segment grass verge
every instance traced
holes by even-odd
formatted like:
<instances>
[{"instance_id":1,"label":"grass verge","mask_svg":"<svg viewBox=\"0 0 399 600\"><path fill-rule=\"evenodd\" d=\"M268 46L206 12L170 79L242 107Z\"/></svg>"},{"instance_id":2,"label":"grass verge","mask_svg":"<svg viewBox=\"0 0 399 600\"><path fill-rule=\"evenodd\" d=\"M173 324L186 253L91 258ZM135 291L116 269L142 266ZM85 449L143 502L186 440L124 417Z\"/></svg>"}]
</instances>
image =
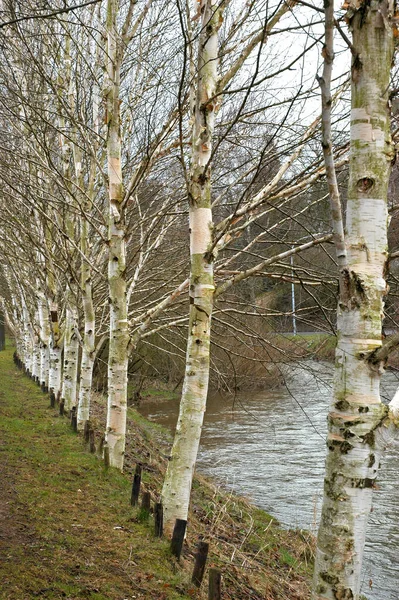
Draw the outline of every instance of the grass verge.
<instances>
[{"instance_id":1,"label":"grass verge","mask_svg":"<svg viewBox=\"0 0 399 600\"><path fill-rule=\"evenodd\" d=\"M143 488L150 492L153 500L158 498L166 465L170 442L168 434L130 409L125 474L104 469L101 457L88 453L80 437L72 432L68 420L49 407L48 398L12 363L12 349L0 353L0 457L3 475L0 493L0 556L1 600L22 600L36 598L55 598L104 600L143 599L169 600L190 598L207 599L206 586L197 591L190 583L195 547L200 538L210 542L209 566L220 567L223 573L223 598L233 600L303 600L309 597L309 582L314 542L308 533L282 530L271 517L242 499L225 492L203 477L195 478L188 533L179 565L170 555L168 540L154 538L152 516L145 520L140 510L129 506L132 470L137 462L143 467ZM104 429L105 405L102 396L97 396L93 406L93 423L97 431L97 440Z\"/></svg>"}]
</instances>

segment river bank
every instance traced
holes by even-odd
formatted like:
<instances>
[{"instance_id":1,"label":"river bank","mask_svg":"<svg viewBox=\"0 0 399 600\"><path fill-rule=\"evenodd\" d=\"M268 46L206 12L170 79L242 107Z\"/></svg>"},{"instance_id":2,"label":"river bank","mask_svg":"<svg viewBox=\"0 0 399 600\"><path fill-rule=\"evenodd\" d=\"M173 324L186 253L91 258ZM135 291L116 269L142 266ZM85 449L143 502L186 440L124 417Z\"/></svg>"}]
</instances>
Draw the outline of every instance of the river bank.
<instances>
[{"instance_id":1,"label":"river bank","mask_svg":"<svg viewBox=\"0 0 399 600\"><path fill-rule=\"evenodd\" d=\"M326 421L332 390L333 363L321 361L305 361L301 363L283 365L285 386L255 391L242 390L235 394L209 394L197 466L199 470L211 476L227 489L250 497L255 504L274 516L287 528L305 529L316 533L321 509L326 443ZM362 594L370 600L395 600L397 596L397 554L399 550L399 529L396 514L399 474L399 449L392 447L385 450L377 487L373 495L373 510L369 518L361 587ZM173 430L176 423L179 399L171 396L166 400L159 394L143 398L139 410L148 418ZM382 378L381 393L384 403L390 402L398 384L395 371L387 371Z\"/></svg>"},{"instance_id":2,"label":"river bank","mask_svg":"<svg viewBox=\"0 0 399 600\"><path fill-rule=\"evenodd\" d=\"M244 346L240 340L231 335L225 347L212 346L212 358L209 387L210 392L223 391L232 393L245 390L254 391L278 387L284 384L285 368L302 361L334 361L336 341L335 335L325 333L307 332L295 334L266 332L264 338L259 337ZM128 396L131 403L162 393L167 397L180 392L185 368L185 346L180 347L180 353L170 356L162 350L162 345L157 349L155 341L150 348L139 347L131 362L129 374ZM98 391L106 388L107 347L101 357L102 362L97 365L96 381Z\"/></svg>"},{"instance_id":3,"label":"river bank","mask_svg":"<svg viewBox=\"0 0 399 600\"><path fill-rule=\"evenodd\" d=\"M105 469L98 454L91 454L58 410L49 407L49 399L12 363L12 349L0 353L1 462L2 466L0 551L2 558L0 572L2 583L0 597L5 600L18 600L38 597L99 600L142 599L166 600L193 598L204 600L207 596L205 586L199 591L193 589L190 580L196 544L201 538L210 542L209 566L216 566L223 571L223 598L234 600L304 600L308 598L314 538L308 533L284 530L266 513L201 476L196 477L187 537L180 565L171 557L168 541L154 538L152 516L146 519L140 510L129 505L132 473L137 462L143 466L143 487L156 501L160 491L170 445L170 436L165 429L147 421L133 409L129 409L128 438L125 474ZM95 394L93 422L98 447L105 420L105 399Z\"/></svg>"}]
</instances>

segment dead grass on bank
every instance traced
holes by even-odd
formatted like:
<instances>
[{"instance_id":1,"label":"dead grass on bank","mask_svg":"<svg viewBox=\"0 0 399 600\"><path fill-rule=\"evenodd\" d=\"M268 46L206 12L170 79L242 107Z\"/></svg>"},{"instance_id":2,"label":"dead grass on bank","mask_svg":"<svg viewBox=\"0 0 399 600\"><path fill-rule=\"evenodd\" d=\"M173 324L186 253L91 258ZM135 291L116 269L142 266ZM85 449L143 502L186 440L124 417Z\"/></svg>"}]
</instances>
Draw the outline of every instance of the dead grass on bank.
<instances>
[{"instance_id":1,"label":"dead grass on bank","mask_svg":"<svg viewBox=\"0 0 399 600\"><path fill-rule=\"evenodd\" d=\"M268 389L277 387L284 384L284 376L281 371L281 366L288 367L302 361L334 361L336 339L334 335L323 333L292 334L267 332L264 337L256 340L245 341L231 334L222 337L223 344L212 344L211 357L210 389L230 392ZM150 352L147 348L146 360L148 364L142 370L140 361L138 361L139 369L130 373L129 395L134 398L136 391L139 395L150 384L152 388L159 382L168 391L181 387L184 370L184 348L182 344L180 359L173 360L161 349L153 345ZM106 375L104 362L104 372L101 381L106 386ZM156 369L152 368L155 363Z\"/></svg>"},{"instance_id":2,"label":"dead grass on bank","mask_svg":"<svg viewBox=\"0 0 399 600\"><path fill-rule=\"evenodd\" d=\"M303 600L310 597L310 583L315 543L314 538L308 531L292 531L281 529L277 521L264 511L255 507L246 499L232 494L205 477L197 474L194 479L191 506L188 525L188 532L183 551L182 565L186 572L186 586L190 590L189 580L197 542L202 539L210 543L208 567L215 566L223 571L224 600ZM141 465L144 473L143 482L145 491L149 491L154 502L159 499L171 444L171 434L162 427L147 420L134 409L129 409L125 471L132 477L136 463ZM93 416L96 428L101 432L105 425L105 412L106 402L103 396L96 394L93 405ZM205 589L198 593L190 592L193 597L204 600L208 597Z\"/></svg>"}]
</instances>

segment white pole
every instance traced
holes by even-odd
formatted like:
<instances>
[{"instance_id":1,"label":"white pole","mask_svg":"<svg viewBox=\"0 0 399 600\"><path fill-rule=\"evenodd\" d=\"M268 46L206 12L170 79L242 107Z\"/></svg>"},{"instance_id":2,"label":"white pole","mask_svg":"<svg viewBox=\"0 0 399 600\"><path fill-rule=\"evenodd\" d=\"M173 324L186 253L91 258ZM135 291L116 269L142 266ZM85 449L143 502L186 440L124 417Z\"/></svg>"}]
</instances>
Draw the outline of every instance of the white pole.
<instances>
[{"instance_id":1,"label":"white pole","mask_svg":"<svg viewBox=\"0 0 399 600\"><path fill-rule=\"evenodd\" d=\"M291 288L292 313L293 335L296 336L297 332L296 322L295 309L295 286L294 281L292 281ZM292 278L294 278L293 259L293 255L290 256L291 270Z\"/></svg>"}]
</instances>

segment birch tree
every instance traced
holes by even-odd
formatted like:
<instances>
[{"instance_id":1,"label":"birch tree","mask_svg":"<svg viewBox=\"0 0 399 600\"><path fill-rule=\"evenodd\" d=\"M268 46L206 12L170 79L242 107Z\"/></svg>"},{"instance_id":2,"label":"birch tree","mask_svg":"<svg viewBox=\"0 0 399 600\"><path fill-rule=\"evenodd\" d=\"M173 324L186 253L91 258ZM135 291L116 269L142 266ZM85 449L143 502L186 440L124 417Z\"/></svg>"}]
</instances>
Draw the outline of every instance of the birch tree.
<instances>
[{"instance_id":1,"label":"birch tree","mask_svg":"<svg viewBox=\"0 0 399 600\"><path fill-rule=\"evenodd\" d=\"M309 127L300 144L267 185L245 203L242 197L234 202L229 214L214 227L211 214L211 163L214 159L215 149L212 144L215 114L220 107L222 94L243 66L253 50L259 45L258 58L261 62L262 48L274 26L278 24L289 8L287 4L278 7L271 18L265 20L265 24L255 35L251 32L242 51L226 65L224 75L218 76L218 34L222 12L229 3L202 2L200 6L201 28L198 45L198 64L196 72L196 96L191 153L191 166L188 188L190 225L190 312L185 374L177 427L162 493L165 515L165 521L170 529L176 518L187 519L192 477L197 455L206 400L209 376L210 325L214 295L214 283L213 264L218 253L239 237L244 229L264 210L264 206L290 167L317 126L318 119ZM266 266L291 255L293 250L263 261L253 268L218 283L217 296L236 283L255 274ZM255 73L251 73L250 82L245 89L241 103L234 117L230 114L221 137L227 136L240 116L257 73L256 68ZM231 27L222 46L226 53L226 44L237 31L237 22L245 21L250 10L249 4L244 10L245 16L240 12ZM294 252L301 251L327 239L323 238L299 247Z\"/></svg>"},{"instance_id":2,"label":"birch tree","mask_svg":"<svg viewBox=\"0 0 399 600\"><path fill-rule=\"evenodd\" d=\"M387 244L387 194L390 170L394 152L390 131L389 92L390 73L394 52L393 23L394 5L387 0L372 3L347 3L347 18L353 33L351 85L351 141L345 247L341 244L342 238L339 234L336 245L338 256L342 259L337 324L338 332L333 393L328 420L327 454L322 513L318 535L313 596L316 600L349 599L359 600L361 569L367 521L371 508L372 493L378 472L381 453L389 431L398 418L398 407L395 398L389 407L382 404L380 396L380 380L388 350L382 346L382 323L384 300L386 294ZM326 62L333 59L332 41L333 9L326 2ZM325 66L322 88L328 84L329 77ZM328 150L328 140L325 136L324 147ZM334 220L340 219L335 211Z\"/></svg>"},{"instance_id":3,"label":"birch tree","mask_svg":"<svg viewBox=\"0 0 399 600\"><path fill-rule=\"evenodd\" d=\"M202 0L200 5L201 19L201 30L199 41L197 76L197 83L191 156L190 181L188 191L189 203L190 251L190 300L189 333L187 343L186 367L178 421L175 436L162 493L165 523L170 526L178 518L186 519L191 489L191 485L206 405L209 375L210 334L214 287L213 272L213 255L208 252L212 239L211 182L210 164L214 123L217 104L211 100L216 92L218 63L218 32L223 19L223 3L219 5L216 0Z\"/></svg>"}]
</instances>

